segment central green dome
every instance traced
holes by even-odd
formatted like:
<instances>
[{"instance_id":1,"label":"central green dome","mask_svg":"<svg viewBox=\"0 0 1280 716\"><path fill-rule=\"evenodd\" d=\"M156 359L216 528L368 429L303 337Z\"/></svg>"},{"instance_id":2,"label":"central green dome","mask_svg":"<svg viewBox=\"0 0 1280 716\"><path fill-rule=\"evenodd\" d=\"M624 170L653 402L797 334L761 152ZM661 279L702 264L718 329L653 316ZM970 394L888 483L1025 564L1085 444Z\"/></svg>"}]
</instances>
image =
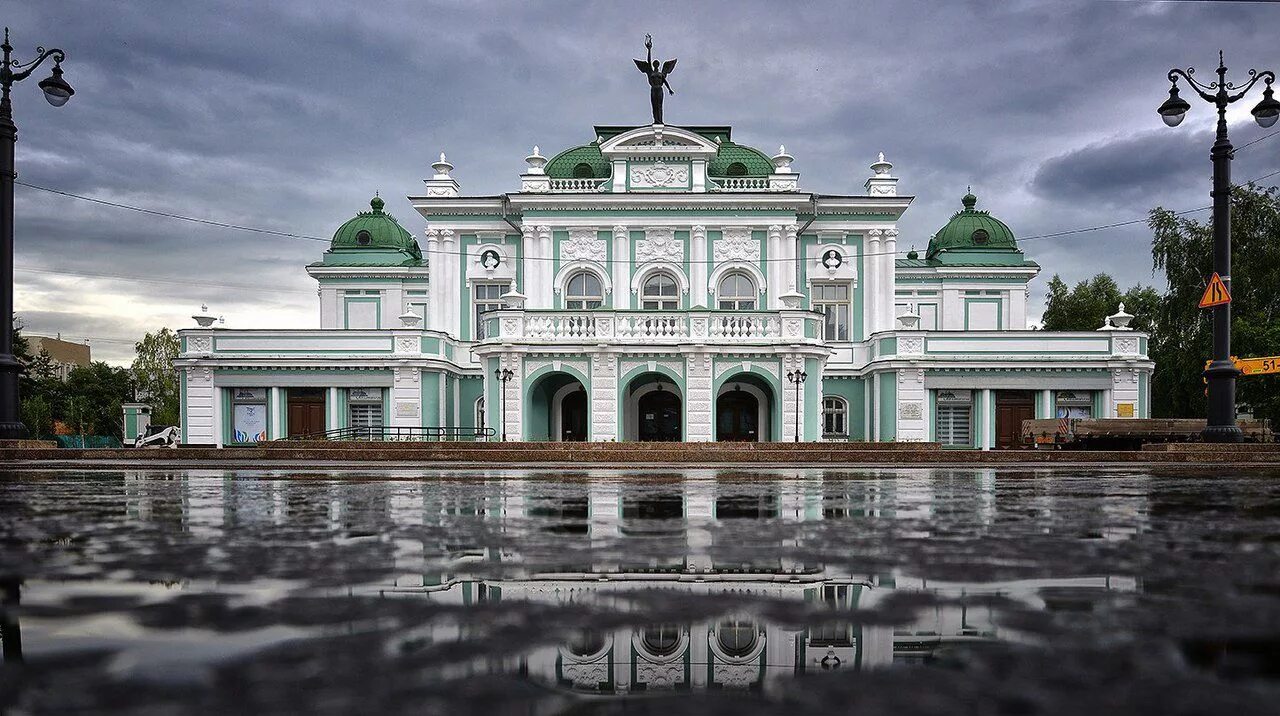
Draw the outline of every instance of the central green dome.
<instances>
[{"instance_id":1,"label":"central green dome","mask_svg":"<svg viewBox=\"0 0 1280 716\"><path fill-rule=\"evenodd\" d=\"M1008 226L985 211L976 210L977 199L971 192L962 198L964 209L953 215L949 222L932 237L928 246L926 258L931 259L941 253L950 251L984 253L1018 251L1016 240Z\"/></svg>"},{"instance_id":2,"label":"central green dome","mask_svg":"<svg viewBox=\"0 0 1280 716\"><path fill-rule=\"evenodd\" d=\"M421 262L421 253L418 243L408 231L401 227L394 217L383 211L384 201L376 195L370 202L371 210L359 213L338 228L331 241L330 250L326 253L324 263L328 265L412 265Z\"/></svg>"}]
</instances>

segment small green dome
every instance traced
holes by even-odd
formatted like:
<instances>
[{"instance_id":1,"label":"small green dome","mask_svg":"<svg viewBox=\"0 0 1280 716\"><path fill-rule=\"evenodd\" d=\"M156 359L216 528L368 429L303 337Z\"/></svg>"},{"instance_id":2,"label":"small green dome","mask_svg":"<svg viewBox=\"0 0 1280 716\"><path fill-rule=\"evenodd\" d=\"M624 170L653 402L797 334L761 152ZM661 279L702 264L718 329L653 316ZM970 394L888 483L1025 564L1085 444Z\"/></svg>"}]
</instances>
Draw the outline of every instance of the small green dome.
<instances>
[{"instance_id":1,"label":"small green dome","mask_svg":"<svg viewBox=\"0 0 1280 716\"><path fill-rule=\"evenodd\" d=\"M592 178L603 179L611 176L611 165L603 156L597 143L593 143L568 149L559 153L548 162L545 169L547 175L552 178ZM589 170L591 176L586 176Z\"/></svg>"},{"instance_id":2,"label":"small green dome","mask_svg":"<svg viewBox=\"0 0 1280 716\"><path fill-rule=\"evenodd\" d=\"M939 253L952 250L985 252L990 251L1018 251L1014 235L1007 225L990 215L985 211L975 209L977 198L972 193L968 193L962 198L963 210L953 215L949 222L936 233L929 243L926 258L933 258Z\"/></svg>"},{"instance_id":3,"label":"small green dome","mask_svg":"<svg viewBox=\"0 0 1280 716\"><path fill-rule=\"evenodd\" d=\"M371 210L359 213L339 227L331 241L330 252L342 254L358 253L366 257L370 254L394 251L404 255L400 257L400 262L407 258L421 260L421 252L417 242L409 232L399 225L394 217L383 211L385 202L376 195L370 202Z\"/></svg>"},{"instance_id":4,"label":"small green dome","mask_svg":"<svg viewBox=\"0 0 1280 716\"><path fill-rule=\"evenodd\" d=\"M774 166L770 158L757 149L727 141L721 141L716 157L708 163L707 170L708 175L719 178L734 176L757 177L768 177L774 170Z\"/></svg>"}]
</instances>

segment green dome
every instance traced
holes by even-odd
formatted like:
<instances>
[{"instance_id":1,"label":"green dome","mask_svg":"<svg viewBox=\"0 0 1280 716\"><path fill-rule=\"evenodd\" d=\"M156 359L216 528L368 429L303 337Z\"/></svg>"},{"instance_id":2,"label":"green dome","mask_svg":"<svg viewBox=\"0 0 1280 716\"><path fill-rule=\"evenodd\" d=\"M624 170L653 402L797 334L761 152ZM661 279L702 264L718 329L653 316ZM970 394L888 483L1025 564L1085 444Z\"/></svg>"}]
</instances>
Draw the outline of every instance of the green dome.
<instances>
[{"instance_id":1,"label":"green dome","mask_svg":"<svg viewBox=\"0 0 1280 716\"><path fill-rule=\"evenodd\" d=\"M590 144L572 148L559 153L549 161L545 169L547 175L552 178L597 178L602 179L611 176L611 169L610 164L603 156L597 143ZM579 172L578 166L585 164L591 169L591 177L584 177Z\"/></svg>"},{"instance_id":2,"label":"green dome","mask_svg":"<svg viewBox=\"0 0 1280 716\"><path fill-rule=\"evenodd\" d=\"M774 171L773 163L765 154L754 148L729 141L721 141L716 157L709 162L707 170L709 176L720 178L729 176L766 177ZM737 171L746 173L732 173L728 170L736 163L743 166Z\"/></svg>"},{"instance_id":3,"label":"green dome","mask_svg":"<svg viewBox=\"0 0 1280 716\"><path fill-rule=\"evenodd\" d=\"M353 260L358 258L360 263L386 263L388 258L397 264L410 260L421 261L421 251L416 241L408 231L401 227L393 216L383 211L384 201L376 195L370 202L371 210L359 213L339 227L333 236L329 253L345 256ZM343 259L331 261L327 255L326 263L341 263ZM396 252L392 257L379 257L389 252Z\"/></svg>"},{"instance_id":4,"label":"green dome","mask_svg":"<svg viewBox=\"0 0 1280 716\"><path fill-rule=\"evenodd\" d=\"M949 222L936 233L929 243L926 258L932 259L940 253L949 251L976 252L982 253L992 251L1005 252L1018 250L1014 235L1007 225L983 211L974 209L978 200L971 192L962 198L964 209L953 215Z\"/></svg>"}]
</instances>

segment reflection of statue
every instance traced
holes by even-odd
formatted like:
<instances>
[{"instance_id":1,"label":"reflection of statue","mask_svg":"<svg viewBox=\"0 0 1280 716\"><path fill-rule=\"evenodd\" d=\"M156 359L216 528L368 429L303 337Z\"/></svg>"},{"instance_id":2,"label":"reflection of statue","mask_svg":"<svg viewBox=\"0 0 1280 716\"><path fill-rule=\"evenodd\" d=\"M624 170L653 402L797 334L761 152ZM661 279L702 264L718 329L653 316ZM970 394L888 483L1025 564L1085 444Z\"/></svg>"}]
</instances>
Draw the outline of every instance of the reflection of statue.
<instances>
[{"instance_id":1,"label":"reflection of statue","mask_svg":"<svg viewBox=\"0 0 1280 716\"><path fill-rule=\"evenodd\" d=\"M643 61L638 59L634 60L640 71L646 74L649 79L653 119L654 124L663 124L663 101L662 88L665 86L670 94L675 94L667 81L667 76L674 70L677 60L672 59L660 64L657 60L652 60L652 40L651 35L647 34L645 44L647 52L647 60Z\"/></svg>"}]
</instances>

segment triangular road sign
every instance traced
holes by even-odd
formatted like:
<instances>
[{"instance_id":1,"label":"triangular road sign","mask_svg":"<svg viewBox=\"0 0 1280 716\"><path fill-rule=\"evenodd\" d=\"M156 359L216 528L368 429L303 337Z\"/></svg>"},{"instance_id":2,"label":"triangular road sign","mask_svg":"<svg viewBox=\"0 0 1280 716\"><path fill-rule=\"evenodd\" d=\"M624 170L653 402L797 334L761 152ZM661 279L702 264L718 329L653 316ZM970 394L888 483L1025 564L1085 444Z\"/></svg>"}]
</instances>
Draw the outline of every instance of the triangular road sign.
<instances>
[{"instance_id":1,"label":"triangular road sign","mask_svg":"<svg viewBox=\"0 0 1280 716\"><path fill-rule=\"evenodd\" d=\"M1198 305L1199 308L1208 308L1231 303L1231 297L1227 288L1218 273L1214 272Z\"/></svg>"}]
</instances>

